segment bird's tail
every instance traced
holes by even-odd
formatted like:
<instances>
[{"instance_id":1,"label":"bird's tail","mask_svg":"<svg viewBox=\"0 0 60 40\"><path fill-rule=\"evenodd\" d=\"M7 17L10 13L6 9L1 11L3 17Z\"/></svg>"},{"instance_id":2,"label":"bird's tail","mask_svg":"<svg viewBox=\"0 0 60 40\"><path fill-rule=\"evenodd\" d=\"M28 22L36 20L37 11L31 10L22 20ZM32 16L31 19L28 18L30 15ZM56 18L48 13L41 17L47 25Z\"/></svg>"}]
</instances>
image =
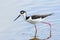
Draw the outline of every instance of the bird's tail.
<instances>
[{"instance_id":1,"label":"bird's tail","mask_svg":"<svg viewBox=\"0 0 60 40\"><path fill-rule=\"evenodd\" d=\"M46 15L49 16L53 15L53 13L52 13L48 14Z\"/></svg>"},{"instance_id":2,"label":"bird's tail","mask_svg":"<svg viewBox=\"0 0 60 40\"><path fill-rule=\"evenodd\" d=\"M53 15L53 13L49 13L51 14L42 15L44 16L41 18L45 18L45 17Z\"/></svg>"}]
</instances>

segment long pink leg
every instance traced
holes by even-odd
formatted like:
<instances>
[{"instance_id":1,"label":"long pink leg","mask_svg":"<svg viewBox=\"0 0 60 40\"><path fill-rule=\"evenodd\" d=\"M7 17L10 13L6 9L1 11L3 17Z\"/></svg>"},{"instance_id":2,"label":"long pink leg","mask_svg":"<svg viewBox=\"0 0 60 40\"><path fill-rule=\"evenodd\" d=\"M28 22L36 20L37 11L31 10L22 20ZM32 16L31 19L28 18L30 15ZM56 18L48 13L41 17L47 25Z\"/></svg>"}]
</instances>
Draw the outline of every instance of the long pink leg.
<instances>
[{"instance_id":1,"label":"long pink leg","mask_svg":"<svg viewBox=\"0 0 60 40\"><path fill-rule=\"evenodd\" d=\"M51 38L52 35L51 34L52 31L51 24L46 22L41 22L47 24L50 26L50 36L45 39L47 39Z\"/></svg>"},{"instance_id":2,"label":"long pink leg","mask_svg":"<svg viewBox=\"0 0 60 40\"><path fill-rule=\"evenodd\" d=\"M35 24L34 23L35 29L35 37L34 35L35 39L37 35L37 28Z\"/></svg>"}]
</instances>

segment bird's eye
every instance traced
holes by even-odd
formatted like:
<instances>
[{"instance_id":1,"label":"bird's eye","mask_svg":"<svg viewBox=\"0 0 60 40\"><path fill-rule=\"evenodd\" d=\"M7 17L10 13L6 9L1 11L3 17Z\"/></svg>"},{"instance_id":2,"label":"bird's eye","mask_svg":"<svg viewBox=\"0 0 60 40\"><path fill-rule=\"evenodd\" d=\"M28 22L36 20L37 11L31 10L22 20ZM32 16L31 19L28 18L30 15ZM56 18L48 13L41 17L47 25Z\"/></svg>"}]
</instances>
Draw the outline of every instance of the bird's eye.
<instances>
[{"instance_id":1,"label":"bird's eye","mask_svg":"<svg viewBox=\"0 0 60 40\"><path fill-rule=\"evenodd\" d=\"M20 11L21 14L24 14L26 12L24 11Z\"/></svg>"},{"instance_id":2,"label":"bird's eye","mask_svg":"<svg viewBox=\"0 0 60 40\"><path fill-rule=\"evenodd\" d=\"M21 11L20 13L22 14L25 13Z\"/></svg>"}]
</instances>

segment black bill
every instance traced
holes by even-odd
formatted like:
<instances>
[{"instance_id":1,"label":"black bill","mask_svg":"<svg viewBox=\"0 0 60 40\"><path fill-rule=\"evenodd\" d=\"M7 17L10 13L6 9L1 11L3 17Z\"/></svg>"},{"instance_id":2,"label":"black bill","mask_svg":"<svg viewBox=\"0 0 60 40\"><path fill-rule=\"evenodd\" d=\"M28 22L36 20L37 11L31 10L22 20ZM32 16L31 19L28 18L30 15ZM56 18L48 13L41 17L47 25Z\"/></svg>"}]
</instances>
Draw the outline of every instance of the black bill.
<instances>
[{"instance_id":1,"label":"black bill","mask_svg":"<svg viewBox=\"0 0 60 40\"><path fill-rule=\"evenodd\" d=\"M15 22L20 16L20 15L14 20Z\"/></svg>"}]
</instances>

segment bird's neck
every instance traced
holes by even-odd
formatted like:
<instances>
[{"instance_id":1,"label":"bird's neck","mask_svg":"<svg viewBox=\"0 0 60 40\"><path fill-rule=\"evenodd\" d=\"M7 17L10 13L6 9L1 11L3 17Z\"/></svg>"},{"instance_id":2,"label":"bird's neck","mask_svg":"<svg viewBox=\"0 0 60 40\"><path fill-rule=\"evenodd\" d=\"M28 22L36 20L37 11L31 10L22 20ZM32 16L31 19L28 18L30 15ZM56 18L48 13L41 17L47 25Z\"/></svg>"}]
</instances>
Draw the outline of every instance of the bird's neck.
<instances>
[{"instance_id":1,"label":"bird's neck","mask_svg":"<svg viewBox=\"0 0 60 40\"><path fill-rule=\"evenodd\" d=\"M26 20L26 15L27 17L26 13L23 14L24 20Z\"/></svg>"}]
</instances>

